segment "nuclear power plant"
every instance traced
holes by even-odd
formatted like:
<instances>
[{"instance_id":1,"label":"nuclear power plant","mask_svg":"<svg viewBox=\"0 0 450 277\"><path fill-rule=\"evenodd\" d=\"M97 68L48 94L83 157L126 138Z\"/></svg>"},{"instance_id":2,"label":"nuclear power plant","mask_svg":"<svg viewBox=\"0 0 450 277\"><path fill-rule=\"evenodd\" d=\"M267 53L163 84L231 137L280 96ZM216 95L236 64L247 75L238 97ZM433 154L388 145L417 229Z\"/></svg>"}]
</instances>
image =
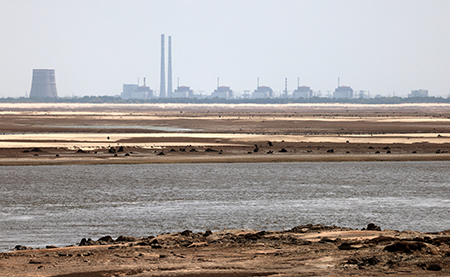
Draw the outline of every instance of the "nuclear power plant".
<instances>
[{"instance_id":1,"label":"nuclear power plant","mask_svg":"<svg viewBox=\"0 0 450 277\"><path fill-rule=\"evenodd\" d=\"M171 97L172 97L173 92L172 85L172 63L171 42L171 36L168 36L168 77L167 88L167 92L166 94L165 73L165 36L163 33L161 36L161 53L160 84L160 98Z\"/></svg>"},{"instance_id":2,"label":"nuclear power plant","mask_svg":"<svg viewBox=\"0 0 450 277\"><path fill-rule=\"evenodd\" d=\"M33 69L32 85L29 98L58 98L56 87L55 76L55 69Z\"/></svg>"},{"instance_id":3,"label":"nuclear power plant","mask_svg":"<svg viewBox=\"0 0 450 277\"><path fill-rule=\"evenodd\" d=\"M172 87L172 62L171 45L171 36L169 36L168 39L168 82L167 86L168 90L168 96L169 98L172 97L172 92L173 94Z\"/></svg>"},{"instance_id":4,"label":"nuclear power plant","mask_svg":"<svg viewBox=\"0 0 450 277\"><path fill-rule=\"evenodd\" d=\"M163 33L161 36L161 67L160 78L161 76L160 83L160 98L165 98L166 96L165 76L165 49L164 45L165 37Z\"/></svg>"},{"instance_id":5,"label":"nuclear power plant","mask_svg":"<svg viewBox=\"0 0 450 277\"><path fill-rule=\"evenodd\" d=\"M197 94L188 86L179 86L179 80L175 90L173 89L172 82L172 38L168 35L167 70L167 80L166 77L166 61L165 34L161 34L161 52L160 75L160 87L159 94L145 85L145 77L143 86L139 86L139 78L137 84L124 84L121 96L124 99L135 99L148 100L155 97L164 98L221 98L225 99L242 98L262 99L280 97L278 98L309 99L315 97L321 97L320 90L316 95L313 91L310 86L300 86L299 77L297 80L297 88L289 93L287 84L287 78L284 79L284 90L279 94L273 90L270 86L260 86L258 76L257 87L250 95L250 90L244 90L245 93L239 96L228 86L220 86L218 77L217 89L212 91L210 95ZM326 96L332 98L344 98L351 99L354 97L352 88L348 86L340 86L340 79L338 79L338 86L333 95ZM29 97L56 97L56 88L54 84L54 70L53 72L53 80L54 96L52 94L40 92L37 96L33 92ZM198 92L204 92L199 90ZM420 95L426 95L424 93ZM34 76L33 83L34 85Z\"/></svg>"}]
</instances>

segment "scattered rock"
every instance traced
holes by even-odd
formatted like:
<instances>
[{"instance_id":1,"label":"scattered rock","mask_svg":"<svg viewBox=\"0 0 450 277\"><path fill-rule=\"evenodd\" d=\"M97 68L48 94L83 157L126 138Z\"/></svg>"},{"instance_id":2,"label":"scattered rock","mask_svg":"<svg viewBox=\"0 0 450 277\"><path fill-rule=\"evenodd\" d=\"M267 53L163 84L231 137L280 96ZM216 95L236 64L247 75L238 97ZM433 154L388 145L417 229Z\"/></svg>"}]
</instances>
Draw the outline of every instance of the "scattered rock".
<instances>
[{"instance_id":1,"label":"scattered rock","mask_svg":"<svg viewBox=\"0 0 450 277\"><path fill-rule=\"evenodd\" d=\"M381 231L381 227L378 226L373 223L369 223L366 229L369 231Z\"/></svg>"},{"instance_id":2,"label":"scattered rock","mask_svg":"<svg viewBox=\"0 0 450 277\"><path fill-rule=\"evenodd\" d=\"M406 241L400 241L385 247L384 250L390 252L397 252L409 254L422 249L426 248L426 244L422 242Z\"/></svg>"},{"instance_id":3,"label":"scattered rock","mask_svg":"<svg viewBox=\"0 0 450 277\"><path fill-rule=\"evenodd\" d=\"M31 248L28 247L20 245L16 245L14 248L14 250L18 251L25 250L30 250L30 248L33 249L30 247Z\"/></svg>"},{"instance_id":4,"label":"scattered rock","mask_svg":"<svg viewBox=\"0 0 450 277\"><path fill-rule=\"evenodd\" d=\"M354 250L358 248L353 247L351 244L347 243L343 243L337 247L339 248L337 249L342 250Z\"/></svg>"},{"instance_id":5,"label":"scattered rock","mask_svg":"<svg viewBox=\"0 0 450 277\"><path fill-rule=\"evenodd\" d=\"M120 146L117 152L123 152L124 151L124 147L122 146Z\"/></svg>"},{"instance_id":6,"label":"scattered rock","mask_svg":"<svg viewBox=\"0 0 450 277\"><path fill-rule=\"evenodd\" d=\"M163 151L162 151L157 154L158 155L165 155Z\"/></svg>"},{"instance_id":7,"label":"scattered rock","mask_svg":"<svg viewBox=\"0 0 450 277\"><path fill-rule=\"evenodd\" d=\"M255 144L255 148L254 148L253 152L257 153L259 150L258 146Z\"/></svg>"},{"instance_id":8,"label":"scattered rock","mask_svg":"<svg viewBox=\"0 0 450 277\"><path fill-rule=\"evenodd\" d=\"M109 236L105 236L98 239L98 241L101 241L109 243L114 242L114 240L111 236L107 235Z\"/></svg>"},{"instance_id":9,"label":"scattered rock","mask_svg":"<svg viewBox=\"0 0 450 277\"><path fill-rule=\"evenodd\" d=\"M79 246L80 246L99 245L97 244L100 244L94 241L90 238L86 239L87 238L84 238L80 241Z\"/></svg>"},{"instance_id":10,"label":"scattered rock","mask_svg":"<svg viewBox=\"0 0 450 277\"><path fill-rule=\"evenodd\" d=\"M127 236L119 236L116 240L116 242L133 242L137 240L135 237Z\"/></svg>"},{"instance_id":11,"label":"scattered rock","mask_svg":"<svg viewBox=\"0 0 450 277\"><path fill-rule=\"evenodd\" d=\"M285 148L282 148L279 152L283 153L288 152Z\"/></svg>"},{"instance_id":12,"label":"scattered rock","mask_svg":"<svg viewBox=\"0 0 450 277\"><path fill-rule=\"evenodd\" d=\"M334 153L334 149L330 149L326 151L328 152L326 153Z\"/></svg>"},{"instance_id":13,"label":"scattered rock","mask_svg":"<svg viewBox=\"0 0 450 277\"><path fill-rule=\"evenodd\" d=\"M442 270L442 267L440 265L436 264L430 264L427 268L427 270L432 271L438 271Z\"/></svg>"},{"instance_id":14,"label":"scattered rock","mask_svg":"<svg viewBox=\"0 0 450 277\"><path fill-rule=\"evenodd\" d=\"M190 236L194 233L193 232L189 230L186 230L180 233L182 236Z\"/></svg>"}]
</instances>

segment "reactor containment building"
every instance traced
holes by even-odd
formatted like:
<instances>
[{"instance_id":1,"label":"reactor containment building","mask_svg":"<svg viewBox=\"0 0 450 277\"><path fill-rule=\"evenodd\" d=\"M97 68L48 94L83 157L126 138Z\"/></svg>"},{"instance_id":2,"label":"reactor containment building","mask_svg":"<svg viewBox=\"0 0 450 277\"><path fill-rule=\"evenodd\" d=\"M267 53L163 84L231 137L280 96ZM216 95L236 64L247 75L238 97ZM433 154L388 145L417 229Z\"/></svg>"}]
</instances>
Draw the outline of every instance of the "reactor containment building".
<instances>
[{"instance_id":1,"label":"reactor containment building","mask_svg":"<svg viewBox=\"0 0 450 277\"><path fill-rule=\"evenodd\" d=\"M33 69L32 85L29 98L58 98L56 87L55 76L55 69Z\"/></svg>"}]
</instances>

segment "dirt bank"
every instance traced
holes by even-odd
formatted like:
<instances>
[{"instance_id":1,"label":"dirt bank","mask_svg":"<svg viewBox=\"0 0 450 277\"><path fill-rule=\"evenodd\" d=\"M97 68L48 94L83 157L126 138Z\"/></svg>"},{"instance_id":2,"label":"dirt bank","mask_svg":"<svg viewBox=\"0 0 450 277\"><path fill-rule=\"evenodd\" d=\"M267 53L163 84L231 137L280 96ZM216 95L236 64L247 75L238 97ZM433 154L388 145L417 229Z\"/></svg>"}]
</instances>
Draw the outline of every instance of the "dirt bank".
<instances>
[{"instance_id":1,"label":"dirt bank","mask_svg":"<svg viewBox=\"0 0 450 277\"><path fill-rule=\"evenodd\" d=\"M428 233L405 231L384 230L371 223L363 230L355 230L334 226L306 225L283 231L227 230L196 233L186 230L182 232L137 238L120 236L114 239L108 235L97 240L82 239L79 246L72 246L57 248L49 245L47 249L23 250L0 254L0 276L57 276L61 277L90 276L94 277L107 276L386 276L448 276L450 268L450 232ZM17 246L16 249L28 249L23 246Z\"/></svg>"}]
</instances>

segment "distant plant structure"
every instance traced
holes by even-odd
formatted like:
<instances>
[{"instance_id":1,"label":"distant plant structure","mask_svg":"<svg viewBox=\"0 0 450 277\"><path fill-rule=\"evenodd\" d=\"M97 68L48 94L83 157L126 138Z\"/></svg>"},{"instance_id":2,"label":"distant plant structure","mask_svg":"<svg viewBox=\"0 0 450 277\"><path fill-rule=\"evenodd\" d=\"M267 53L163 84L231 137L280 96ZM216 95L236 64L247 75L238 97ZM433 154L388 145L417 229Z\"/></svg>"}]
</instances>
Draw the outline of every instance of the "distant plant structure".
<instances>
[{"instance_id":1,"label":"distant plant structure","mask_svg":"<svg viewBox=\"0 0 450 277\"><path fill-rule=\"evenodd\" d=\"M132 103L152 103L156 104L161 103L176 103L180 104L184 103L201 104L223 104L227 103L232 104L280 104L303 103L340 103L347 104L351 103L356 104L392 104L415 103L450 103L450 98L436 97L414 97L410 98L394 97L368 98L340 99L324 97L314 97L306 99L302 98L295 99L291 98L264 98L252 99L248 98L242 99L206 98L163 98L141 99L123 99L119 97L111 96L86 96L82 97L62 98L25 98L27 97L14 98L10 97L6 98L0 98L0 103L117 103L121 104Z\"/></svg>"}]
</instances>

